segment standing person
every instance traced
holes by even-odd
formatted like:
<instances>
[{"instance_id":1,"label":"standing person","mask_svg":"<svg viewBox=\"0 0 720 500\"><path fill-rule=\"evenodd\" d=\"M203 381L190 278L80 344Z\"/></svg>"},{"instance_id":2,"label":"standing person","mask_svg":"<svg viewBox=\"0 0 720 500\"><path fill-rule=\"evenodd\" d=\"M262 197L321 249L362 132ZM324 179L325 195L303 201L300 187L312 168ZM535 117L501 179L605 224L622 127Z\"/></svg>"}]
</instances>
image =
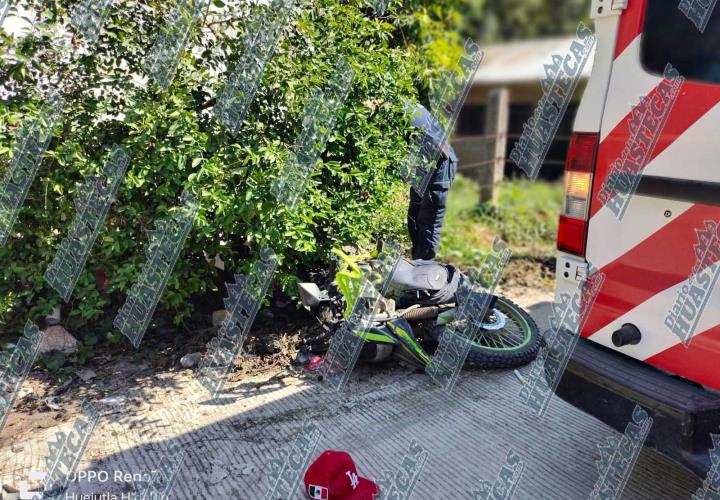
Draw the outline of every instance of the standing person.
<instances>
[{"instance_id":1,"label":"standing person","mask_svg":"<svg viewBox=\"0 0 720 500\"><path fill-rule=\"evenodd\" d=\"M447 201L450 188L456 175L458 159L453 149L444 138L444 131L441 124L423 105L408 103L413 115L410 123L414 127L422 130L423 142L431 142L435 151L440 149L441 153L436 166L433 171L426 191L423 197L419 196L411 186L410 193L410 201L407 218L408 229L412 243L412 259L434 260L439 247L441 232L447 207Z\"/></svg>"}]
</instances>

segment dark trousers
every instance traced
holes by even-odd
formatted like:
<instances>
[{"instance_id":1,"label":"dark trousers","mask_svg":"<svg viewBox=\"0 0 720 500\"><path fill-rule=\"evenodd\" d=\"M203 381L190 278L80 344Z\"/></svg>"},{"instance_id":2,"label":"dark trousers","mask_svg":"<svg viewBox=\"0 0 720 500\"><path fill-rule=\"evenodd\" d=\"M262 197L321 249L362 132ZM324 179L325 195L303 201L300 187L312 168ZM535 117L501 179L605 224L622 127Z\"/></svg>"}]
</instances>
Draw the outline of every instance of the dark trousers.
<instances>
[{"instance_id":1,"label":"dark trousers","mask_svg":"<svg viewBox=\"0 0 720 500\"><path fill-rule=\"evenodd\" d=\"M421 259L430 260L434 259L438 250L440 243L441 232L447 207L447 201L451 185L454 180L457 169L457 163L448 159L440 162L434 171L427 189L422 199L411 187L407 221L408 229L412 244L412 259Z\"/></svg>"}]
</instances>

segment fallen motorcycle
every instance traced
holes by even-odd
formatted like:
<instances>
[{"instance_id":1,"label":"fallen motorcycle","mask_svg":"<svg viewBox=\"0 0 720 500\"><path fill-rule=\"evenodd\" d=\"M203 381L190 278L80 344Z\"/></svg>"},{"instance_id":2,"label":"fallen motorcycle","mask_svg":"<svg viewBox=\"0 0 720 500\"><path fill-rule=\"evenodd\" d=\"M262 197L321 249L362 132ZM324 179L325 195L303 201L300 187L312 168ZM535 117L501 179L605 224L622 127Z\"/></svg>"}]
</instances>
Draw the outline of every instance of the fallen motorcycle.
<instances>
[{"instance_id":1,"label":"fallen motorcycle","mask_svg":"<svg viewBox=\"0 0 720 500\"><path fill-rule=\"evenodd\" d=\"M334 251L345 265L323 291L316 283L299 283L300 298L307 309L314 310L322 328L321 333L305 340L301 350L307 353L319 353L328 350L330 339L347 319L351 309L350 305L360 301L373 302L371 321L352 332L363 338L364 344L359 359L368 362L380 362L395 357L417 367L427 366L442 335L457 335L451 327L461 302L459 290L467 278L453 266L431 261L400 259L386 284L387 291L381 296L357 296L364 277L373 266L373 261L361 264L341 251ZM475 324L477 334L472 341L462 338L461 342L470 342L470 346L465 366L484 369L518 367L530 362L536 357L541 345L541 339L537 325L529 314L507 297L487 294L484 298L488 306L483 318L470 318Z\"/></svg>"}]
</instances>

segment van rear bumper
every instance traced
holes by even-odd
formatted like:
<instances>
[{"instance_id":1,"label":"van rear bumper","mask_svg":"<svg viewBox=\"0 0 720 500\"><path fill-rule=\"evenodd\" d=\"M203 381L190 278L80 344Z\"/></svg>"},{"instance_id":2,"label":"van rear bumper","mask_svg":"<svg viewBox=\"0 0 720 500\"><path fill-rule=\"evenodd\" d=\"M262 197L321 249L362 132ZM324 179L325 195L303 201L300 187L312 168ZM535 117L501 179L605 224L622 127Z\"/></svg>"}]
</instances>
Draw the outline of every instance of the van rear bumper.
<instances>
[{"instance_id":1,"label":"van rear bumper","mask_svg":"<svg viewBox=\"0 0 720 500\"><path fill-rule=\"evenodd\" d=\"M583 338L579 340L557 389L556 394L576 407L594 416L620 432L624 432L635 405L640 404L653 419L653 424L644 446L656 449L671 459L683 465L701 477L705 476L710 466L709 450L712 446L710 433L720 433L720 396L713 394L690 382L667 374L644 363L616 352Z\"/></svg>"}]
</instances>

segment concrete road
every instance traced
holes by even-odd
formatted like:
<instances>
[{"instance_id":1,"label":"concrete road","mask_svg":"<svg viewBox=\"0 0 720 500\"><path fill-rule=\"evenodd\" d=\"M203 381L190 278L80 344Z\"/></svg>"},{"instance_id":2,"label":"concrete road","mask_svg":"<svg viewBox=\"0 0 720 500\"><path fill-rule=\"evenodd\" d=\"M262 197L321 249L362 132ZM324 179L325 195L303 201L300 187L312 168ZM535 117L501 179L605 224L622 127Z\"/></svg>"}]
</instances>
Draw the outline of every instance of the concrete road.
<instances>
[{"instance_id":1,"label":"concrete road","mask_svg":"<svg viewBox=\"0 0 720 500\"><path fill-rule=\"evenodd\" d=\"M511 449L525 464L513 497L520 499L587 499L598 477L598 444L619 433L554 397L541 420L519 401L520 384L512 371L464 372L451 396L441 393L426 375L399 368L358 366L342 398L323 392L308 377L285 373L256 377L231 386L221 404L208 404L188 371L158 377L122 394L129 403L122 409L106 405L104 418L93 433L79 470L108 472L108 481L72 481L66 498L81 498L75 494L95 494L94 498L124 498L133 486L133 477L156 468L170 444L178 444L187 453L169 497L185 499L210 498L264 499L274 468L272 462L292 447L302 430L303 421L311 422L320 429L301 449L310 460L326 449L347 450L355 459L360 475L380 481L405 468L418 472L410 499L471 499L483 480L495 481ZM623 493L625 499L689 499L702 481L656 453L643 450ZM31 453L18 454L6 450L1 463L4 483L28 476L32 470L44 470L45 443L55 428L24 444ZM549 303L532 304L533 315L545 324ZM413 458L412 447L426 450L420 457ZM305 498L299 487L292 498Z\"/></svg>"}]
</instances>

